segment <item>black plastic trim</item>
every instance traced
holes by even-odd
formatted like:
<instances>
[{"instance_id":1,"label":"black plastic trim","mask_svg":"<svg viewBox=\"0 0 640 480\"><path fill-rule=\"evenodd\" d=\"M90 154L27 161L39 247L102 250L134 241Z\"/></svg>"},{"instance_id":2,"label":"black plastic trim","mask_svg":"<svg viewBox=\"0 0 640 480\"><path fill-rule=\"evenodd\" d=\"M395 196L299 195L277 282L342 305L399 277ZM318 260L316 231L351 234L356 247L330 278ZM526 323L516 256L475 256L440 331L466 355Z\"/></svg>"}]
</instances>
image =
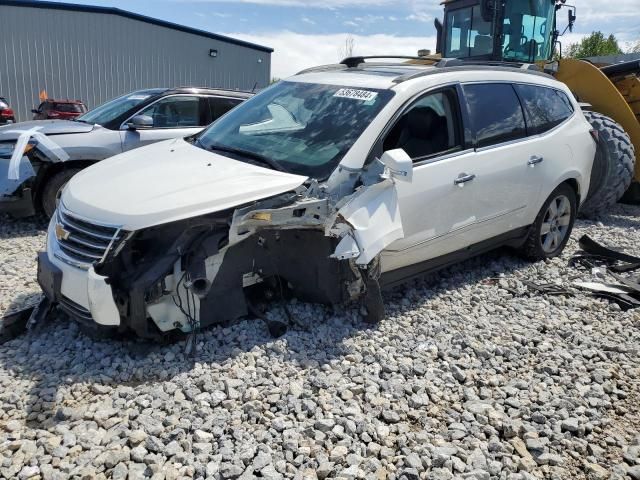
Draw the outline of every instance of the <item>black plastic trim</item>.
<instances>
[{"instance_id":1,"label":"black plastic trim","mask_svg":"<svg viewBox=\"0 0 640 480\"><path fill-rule=\"evenodd\" d=\"M442 256L383 273L381 277L380 283L383 289L387 289L392 288L414 278L433 273L481 254L486 253L499 247L504 246L520 247L526 240L530 227L525 226L469 246L465 248Z\"/></svg>"}]
</instances>

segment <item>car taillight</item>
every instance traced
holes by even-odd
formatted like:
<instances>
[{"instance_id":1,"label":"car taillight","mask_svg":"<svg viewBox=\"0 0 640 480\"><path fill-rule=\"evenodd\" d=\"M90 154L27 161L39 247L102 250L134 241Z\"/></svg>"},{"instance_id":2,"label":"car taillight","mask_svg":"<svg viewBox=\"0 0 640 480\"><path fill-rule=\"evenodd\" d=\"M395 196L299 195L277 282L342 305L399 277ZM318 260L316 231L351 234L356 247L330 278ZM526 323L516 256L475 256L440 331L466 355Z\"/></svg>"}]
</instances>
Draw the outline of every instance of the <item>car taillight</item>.
<instances>
[{"instance_id":1,"label":"car taillight","mask_svg":"<svg viewBox=\"0 0 640 480\"><path fill-rule=\"evenodd\" d=\"M596 130L591 128L590 133L592 137L596 143L599 143L599 132Z\"/></svg>"},{"instance_id":2,"label":"car taillight","mask_svg":"<svg viewBox=\"0 0 640 480\"><path fill-rule=\"evenodd\" d=\"M12 109L8 108L4 109L0 109L0 117L7 118L15 117L14 116L14 112Z\"/></svg>"}]
</instances>

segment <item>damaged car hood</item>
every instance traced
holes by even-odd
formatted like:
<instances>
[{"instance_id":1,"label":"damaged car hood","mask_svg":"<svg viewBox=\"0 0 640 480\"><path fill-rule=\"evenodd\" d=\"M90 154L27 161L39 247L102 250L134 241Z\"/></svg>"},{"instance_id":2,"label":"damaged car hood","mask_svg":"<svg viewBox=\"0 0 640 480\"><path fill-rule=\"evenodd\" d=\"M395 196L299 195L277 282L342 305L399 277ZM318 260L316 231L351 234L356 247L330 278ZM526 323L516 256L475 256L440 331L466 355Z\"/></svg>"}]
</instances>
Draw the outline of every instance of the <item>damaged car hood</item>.
<instances>
[{"instance_id":1,"label":"damaged car hood","mask_svg":"<svg viewBox=\"0 0 640 480\"><path fill-rule=\"evenodd\" d=\"M0 127L0 141L13 140L18 137L17 131L26 131L36 129L41 133L48 135L70 134L79 133L86 133L90 132L94 129L94 125L78 122L63 120L41 120L37 121L21 122L17 124L12 124Z\"/></svg>"},{"instance_id":2,"label":"damaged car hood","mask_svg":"<svg viewBox=\"0 0 640 480\"><path fill-rule=\"evenodd\" d=\"M113 157L82 171L73 178L64 190L61 201L70 212L84 218L118 226L131 231L210 213L221 211L292 190L303 184L307 177L277 171L239 161L198 148L180 138L161 142Z\"/></svg>"}]
</instances>

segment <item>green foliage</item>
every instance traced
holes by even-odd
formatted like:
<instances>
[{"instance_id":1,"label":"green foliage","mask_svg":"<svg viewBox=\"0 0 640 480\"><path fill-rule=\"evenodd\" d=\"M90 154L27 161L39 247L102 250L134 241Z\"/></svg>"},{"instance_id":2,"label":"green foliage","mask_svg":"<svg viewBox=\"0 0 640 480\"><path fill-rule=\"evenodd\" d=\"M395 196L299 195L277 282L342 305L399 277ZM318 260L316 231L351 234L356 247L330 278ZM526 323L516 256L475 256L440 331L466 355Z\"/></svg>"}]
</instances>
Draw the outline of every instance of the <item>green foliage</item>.
<instances>
[{"instance_id":1,"label":"green foliage","mask_svg":"<svg viewBox=\"0 0 640 480\"><path fill-rule=\"evenodd\" d=\"M570 44L564 56L571 58L582 58L598 56L613 55L622 54L622 51L615 36L612 34L607 37L600 31L595 31L583 39L578 43Z\"/></svg>"}]
</instances>

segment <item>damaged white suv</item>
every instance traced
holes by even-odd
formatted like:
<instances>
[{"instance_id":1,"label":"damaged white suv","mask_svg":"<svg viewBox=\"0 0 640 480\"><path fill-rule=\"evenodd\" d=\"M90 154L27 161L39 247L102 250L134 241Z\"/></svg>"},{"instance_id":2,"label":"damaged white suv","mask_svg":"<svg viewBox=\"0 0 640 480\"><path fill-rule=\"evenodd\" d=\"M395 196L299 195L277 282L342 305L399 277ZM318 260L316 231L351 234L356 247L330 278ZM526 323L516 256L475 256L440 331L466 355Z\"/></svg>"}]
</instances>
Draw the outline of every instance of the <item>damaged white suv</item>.
<instances>
[{"instance_id":1,"label":"damaged white suv","mask_svg":"<svg viewBox=\"0 0 640 480\"><path fill-rule=\"evenodd\" d=\"M82 171L69 182L48 231L47 251L39 255L38 279L51 306L56 305L81 322L157 339L177 331L186 332L246 316L257 297L290 294L307 301L334 304L361 300L370 320L379 320L384 312L379 289L505 244L520 248L533 260L559 255L569 238L577 210L587 191L596 147L591 128L567 87L542 73L509 67L468 65L443 61L436 66L367 62L361 57L337 65L311 69L274 85L221 118L196 137L166 141L119 155Z\"/></svg>"}]
</instances>

